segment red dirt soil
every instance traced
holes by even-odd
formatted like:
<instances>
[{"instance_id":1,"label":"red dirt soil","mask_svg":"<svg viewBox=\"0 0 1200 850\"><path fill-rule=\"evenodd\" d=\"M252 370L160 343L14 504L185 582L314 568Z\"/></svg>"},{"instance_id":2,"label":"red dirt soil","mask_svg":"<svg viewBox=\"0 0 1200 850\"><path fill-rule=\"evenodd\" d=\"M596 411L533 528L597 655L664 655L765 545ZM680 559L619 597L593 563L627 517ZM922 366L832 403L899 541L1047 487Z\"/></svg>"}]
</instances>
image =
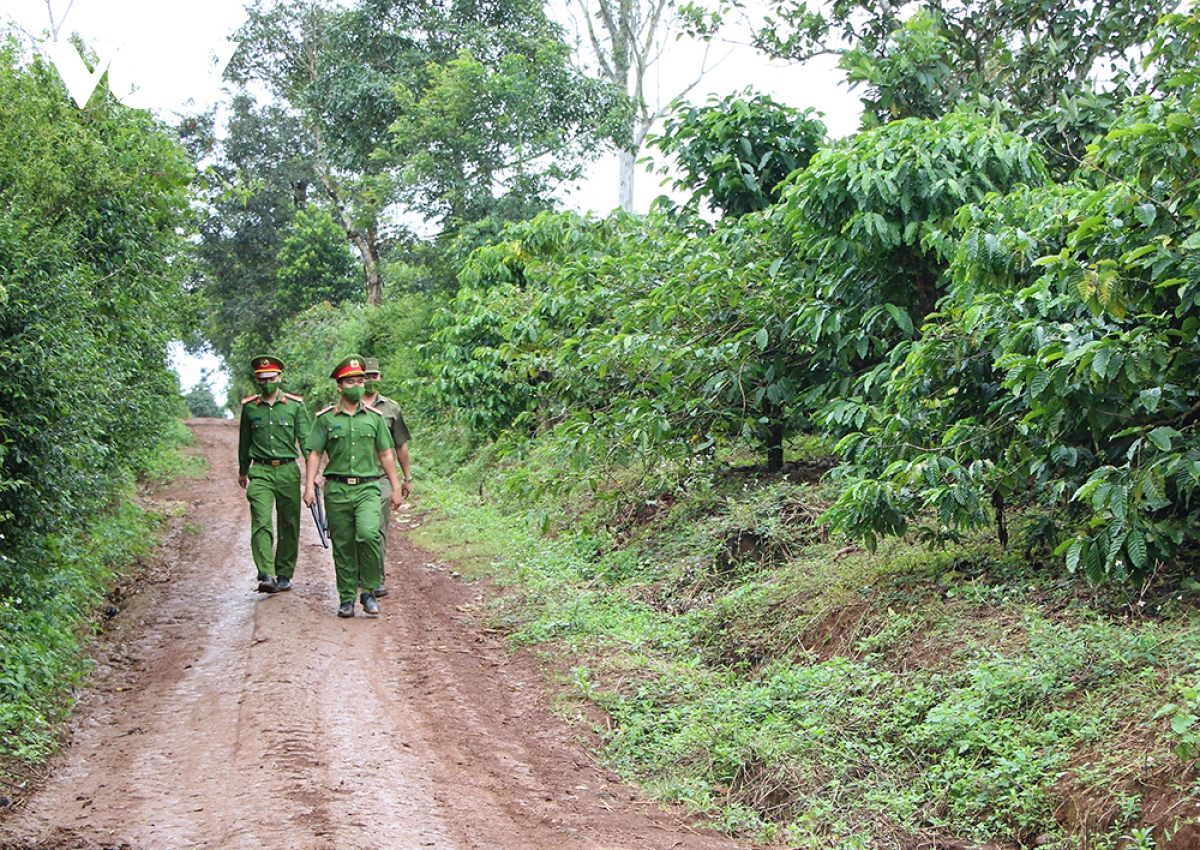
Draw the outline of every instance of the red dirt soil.
<instances>
[{"instance_id":1,"label":"red dirt soil","mask_svg":"<svg viewBox=\"0 0 1200 850\"><path fill-rule=\"evenodd\" d=\"M67 747L56 757L43 787L6 810L0 825L0 848L224 849L228 850L407 850L414 848L510 850L728 850L753 847L690 824L684 815L645 801L636 789L598 766L592 754L595 738L552 712L543 670L531 652L513 652L488 633L476 612L490 590L452 577L447 567L406 540L399 524L390 536L387 595L378 618L337 619L332 562L306 512L294 591L259 595L249 548L249 509L236 480L236 423L194 419L188 423L210 465L207 477L179 482L159 497L179 513L155 563L160 582L144 585L96 641L98 667L82 688Z\"/></svg>"}]
</instances>

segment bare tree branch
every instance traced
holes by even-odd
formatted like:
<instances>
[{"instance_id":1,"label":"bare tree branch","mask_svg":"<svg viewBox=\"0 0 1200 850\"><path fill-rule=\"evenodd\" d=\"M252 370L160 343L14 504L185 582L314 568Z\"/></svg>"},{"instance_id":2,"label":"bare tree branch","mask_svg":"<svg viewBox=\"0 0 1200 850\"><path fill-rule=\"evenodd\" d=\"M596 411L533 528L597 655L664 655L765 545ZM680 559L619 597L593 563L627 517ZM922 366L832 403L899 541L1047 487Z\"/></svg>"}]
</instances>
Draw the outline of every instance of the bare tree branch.
<instances>
[{"instance_id":1,"label":"bare tree branch","mask_svg":"<svg viewBox=\"0 0 1200 850\"><path fill-rule=\"evenodd\" d=\"M74 0L69 0L67 7L57 22L55 20L52 4L52 0L46 0L46 6L50 24L50 32L53 40L57 41L62 27L73 6Z\"/></svg>"}]
</instances>

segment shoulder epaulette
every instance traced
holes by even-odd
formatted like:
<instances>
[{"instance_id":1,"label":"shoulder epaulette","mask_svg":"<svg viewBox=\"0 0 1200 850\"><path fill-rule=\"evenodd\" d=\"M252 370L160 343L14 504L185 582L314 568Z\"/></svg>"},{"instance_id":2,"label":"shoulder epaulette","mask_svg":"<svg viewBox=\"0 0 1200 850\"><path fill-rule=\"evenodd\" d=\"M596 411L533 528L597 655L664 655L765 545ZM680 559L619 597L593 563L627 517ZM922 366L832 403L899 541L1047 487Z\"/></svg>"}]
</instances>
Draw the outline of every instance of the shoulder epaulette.
<instances>
[{"instance_id":1,"label":"shoulder epaulette","mask_svg":"<svg viewBox=\"0 0 1200 850\"><path fill-rule=\"evenodd\" d=\"M284 397L299 402L303 402L303 398L297 395L289 393L283 393Z\"/></svg>"},{"instance_id":2,"label":"shoulder epaulette","mask_svg":"<svg viewBox=\"0 0 1200 850\"><path fill-rule=\"evenodd\" d=\"M336 405L331 405L317 412L314 416L319 416L333 409L338 406Z\"/></svg>"},{"instance_id":3,"label":"shoulder epaulette","mask_svg":"<svg viewBox=\"0 0 1200 850\"><path fill-rule=\"evenodd\" d=\"M364 402L363 401L362 405L365 409L375 413L381 416L384 414L381 411L374 407Z\"/></svg>"},{"instance_id":4,"label":"shoulder epaulette","mask_svg":"<svg viewBox=\"0 0 1200 850\"><path fill-rule=\"evenodd\" d=\"M240 404L244 405L259 398L258 395L251 395L241 400Z\"/></svg>"}]
</instances>

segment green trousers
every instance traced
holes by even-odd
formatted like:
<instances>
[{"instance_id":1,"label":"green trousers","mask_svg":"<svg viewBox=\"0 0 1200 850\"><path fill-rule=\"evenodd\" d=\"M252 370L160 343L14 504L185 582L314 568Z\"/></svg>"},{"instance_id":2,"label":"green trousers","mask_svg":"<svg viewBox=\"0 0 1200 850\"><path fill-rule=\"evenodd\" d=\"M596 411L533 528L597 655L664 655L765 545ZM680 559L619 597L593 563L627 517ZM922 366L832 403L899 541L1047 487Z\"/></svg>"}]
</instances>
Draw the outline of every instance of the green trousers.
<instances>
[{"instance_id":1,"label":"green trousers","mask_svg":"<svg viewBox=\"0 0 1200 850\"><path fill-rule=\"evenodd\" d=\"M295 461L275 466L254 463L249 470L246 492L251 514L251 547L253 559L259 575L273 575L291 579L295 572L297 560L301 510L301 472ZM277 518L278 543L274 546L273 510Z\"/></svg>"},{"instance_id":2,"label":"green trousers","mask_svg":"<svg viewBox=\"0 0 1200 850\"><path fill-rule=\"evenodd\" d=\"M386 477L379 479L381 500L380 517L380 587L384 584L386 577L386 557L388 530L391 514L390 502L392 491L390 483Z\"/></svg>"},{"instance_id":3,"label":"green trousers","mask_svg":"<svg viewBox=\"0 0 1200 850\"><path fill-rule=\"evenodd\" d=\"M353 602L360 587L366 591L373 591L381 585L380 534L380 490L377 480L352 485L326 479L324 504L332 548L338 594L340 603Z\"/></svg>"}]
</instances>

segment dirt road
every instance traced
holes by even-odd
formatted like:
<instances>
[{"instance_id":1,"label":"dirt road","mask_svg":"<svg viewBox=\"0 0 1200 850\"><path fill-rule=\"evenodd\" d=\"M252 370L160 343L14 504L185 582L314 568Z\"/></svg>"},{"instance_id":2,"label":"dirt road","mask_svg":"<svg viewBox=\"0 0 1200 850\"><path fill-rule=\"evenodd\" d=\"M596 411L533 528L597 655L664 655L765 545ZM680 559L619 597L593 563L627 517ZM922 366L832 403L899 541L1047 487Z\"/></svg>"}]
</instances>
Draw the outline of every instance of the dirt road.
<instances>
[{"instance_id":1,"label":"dirt road","mask_svg":"<svg viewBox=\"0 0 1200 850\"><path fill-rule=\"evenodd\" d=\"M688 825L682 817L643 800L634 789L595 765L581 731L550 712L535 658L508 650L481 627L482 588L452 578L445 567L395 533L389 550L388 595L378 618L338 619L331 556L320 545L310 518L304 517L295 591L273 595L257 594L248 540L249 510L236 481L236 424L198 419L189 424L211 466L206 478L181 483L163 494L179 515L164 547L161 578L112 619L100 641L99 666L83 691L69 746L57 760L47 785L0 821L0 847L184 850L191 848L274 850L408 850L414 848L513 850L718 850L749 846Z\"/></svg>"}]
</instances>

